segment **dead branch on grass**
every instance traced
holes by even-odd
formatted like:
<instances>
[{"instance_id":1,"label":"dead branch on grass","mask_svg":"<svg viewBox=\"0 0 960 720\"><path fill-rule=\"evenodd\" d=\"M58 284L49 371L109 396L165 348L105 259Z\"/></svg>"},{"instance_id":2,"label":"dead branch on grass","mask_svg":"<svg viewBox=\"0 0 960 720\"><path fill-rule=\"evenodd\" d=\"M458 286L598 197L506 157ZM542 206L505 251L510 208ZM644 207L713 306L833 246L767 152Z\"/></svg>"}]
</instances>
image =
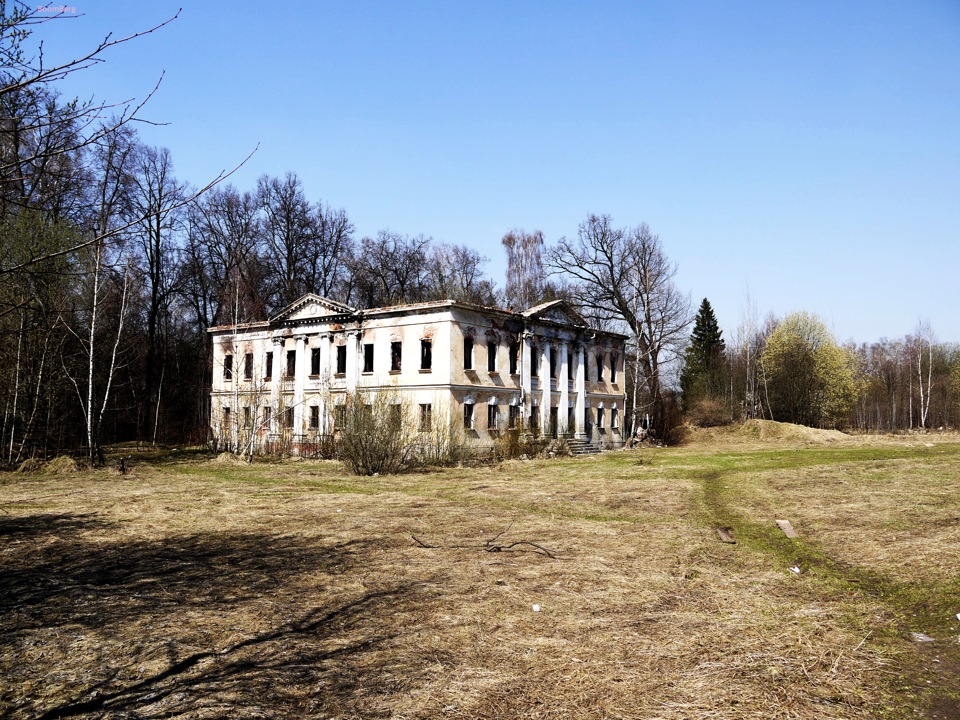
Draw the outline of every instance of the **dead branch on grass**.
<instances>
[{"instance_id":1,"label":"dead branch on grass","mask_svg":"<svg viewBox=\"0 0 960 720\"><path fill-rule=\"evenodd\" d=\"M531 551L544 555L552 559L556 559L555 555L541 545L527 541L519 541L507 544L498 544L496 540L506 532L505 530L481 544L432 545L424 542L414 535L410 536L420 547L428 549L480 549L492 553L509 551L519 546L528 546L534 549Z\"/></svg>"}]
</instances>

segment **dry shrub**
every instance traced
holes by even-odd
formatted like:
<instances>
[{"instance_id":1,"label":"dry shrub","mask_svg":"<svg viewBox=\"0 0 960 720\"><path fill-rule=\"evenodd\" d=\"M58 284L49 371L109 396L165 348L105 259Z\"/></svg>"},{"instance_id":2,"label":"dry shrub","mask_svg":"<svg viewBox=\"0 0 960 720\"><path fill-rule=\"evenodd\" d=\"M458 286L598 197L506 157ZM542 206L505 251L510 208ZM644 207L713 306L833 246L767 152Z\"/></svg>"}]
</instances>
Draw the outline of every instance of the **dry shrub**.
<instances>
[{"instance_id":1,"label":"dry shrub","mask_svg":"<svg viewBox=\"0 0 960 720\"><path fill-rule=\"evenodd\" d=\"M699 427L713 427L725 425L732 421L732 416L726 404L721 398L706 397L692 403L686 414L687 421L692 425Z\"/></svg>"},{"instance_id":2,"label":"dry shrub","mask_svg":"<svg viewBox=\"0 0 960 720\"><path fill-rule=\"evenodd\" d=\"M529 457L539 457L548 451L549 440L536 433L523 432L518 428L513 428L502 432L495 440L493 450L493 456L497 461L516 459L524 456ZM565 452L557 454L570 455L569 447L564 440Z\"/></svg>"},{"instance_id":3,"label":"dry shrub","mask_svg":"<svg viewBox=\"0 0 960 720\"><path fill-rule=\"evenodd\" d=\"M393 392L359 392L347 396L337 449L339 457L351 472L358 475L369 475L400 472L409 468L415 461L413 435L404 419L410 415L409 404L404 402Z\"/></svg>"}]
</instances>

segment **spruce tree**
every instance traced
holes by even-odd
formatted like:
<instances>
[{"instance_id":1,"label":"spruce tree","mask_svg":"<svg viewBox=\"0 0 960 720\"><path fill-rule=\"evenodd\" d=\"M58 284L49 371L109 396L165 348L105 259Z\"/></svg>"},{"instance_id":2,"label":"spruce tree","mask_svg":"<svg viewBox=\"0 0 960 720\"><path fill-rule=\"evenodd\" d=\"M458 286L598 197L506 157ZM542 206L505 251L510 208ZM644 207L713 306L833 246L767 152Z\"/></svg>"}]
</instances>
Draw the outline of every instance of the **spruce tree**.
<instances>
[{"instance_id":1,"label":"spruce tree","mask_svg":"<svg viewBox=\"0 0 960 720\"><path fill-rule=\"evenodd\" d=\"M680 379L684 405L688 409L695 400L722 394L722 378L725 343L711 304L704 297L697 314L689 344L684 353L684 365Z\"/></svg>"}]
</instances>

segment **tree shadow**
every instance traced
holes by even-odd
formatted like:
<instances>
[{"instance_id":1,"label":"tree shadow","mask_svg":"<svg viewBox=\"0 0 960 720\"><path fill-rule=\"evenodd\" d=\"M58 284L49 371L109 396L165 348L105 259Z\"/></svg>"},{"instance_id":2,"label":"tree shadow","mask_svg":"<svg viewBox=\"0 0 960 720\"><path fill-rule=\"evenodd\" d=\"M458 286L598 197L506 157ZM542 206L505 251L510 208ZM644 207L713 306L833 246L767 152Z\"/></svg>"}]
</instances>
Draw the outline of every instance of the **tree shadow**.
<instances>
[{"instance_id":1,"label":"tree shadow","mask_svg":"<svg viewBox=\"0 0 960 720\"><path fill-rule=\"evenodd\" d=\"M0 716L17 718L96 717L304 717L323 712L336 713L385 691L379 677L389 684L415 674L399 656L383 649L409 630L400 618L416 611L423 588L379 579L369 567L380 546L370 540L328 544L317 538L269 533L205 533L157 538L121 538L98 531L112 528L91 515L24 516L0 523L5 544L0 555L0 674L6 677L7 689L0 689Z\"/></svg>"},{"instance_id":2,"label":"tree shadow","mask_svg":"<svg viewBox=\"0 0 960 720\"><path fill-rule=\"evenodd\" d=\"M398 633L385 631L374 619L390 613L392 607L410 597L416 588L404 586L363 594L348 602L329 608L315 608L293 621L222 649L196 652L168 665L161 671L138 681L118 684L110 677L76 694L77 699L65 702L36 715L39 720L49 720L93 714L97 717L161 718L216 711L231 717L302 717L319 712L338 712L373 693L382 692L380 680L391 660L380 660L376 670L355 661L359 656L378 652ZM347 643L338 641L347 635L353 639Z\"/></svg>"}]
</instances>

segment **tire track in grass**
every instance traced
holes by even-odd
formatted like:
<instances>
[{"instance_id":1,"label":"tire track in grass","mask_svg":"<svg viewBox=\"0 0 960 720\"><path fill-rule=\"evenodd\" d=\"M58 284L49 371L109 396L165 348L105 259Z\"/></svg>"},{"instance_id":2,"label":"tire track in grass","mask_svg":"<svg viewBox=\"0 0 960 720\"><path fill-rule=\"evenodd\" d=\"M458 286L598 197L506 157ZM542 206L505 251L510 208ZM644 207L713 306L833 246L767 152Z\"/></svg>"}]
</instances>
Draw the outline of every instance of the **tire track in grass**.
<instances>
[{"instance_id":1,"label":"tire track in grass","mask_svg":"<svg viewBox=\"0 0 960 720\"><path fill-rule=\"evenodd\" d=\"M885 649L885 654L898 659L898 674L887 681L899 700L906 701L893 710L892 718L923 717L933 720L957 720L960 716L960 639L951 634L950 618L960 599L960 577L946 584L899 582L870 567L848 564L833 557L810 538L789 539L771 519L756 520L732 508L730 500L735 492L750 492L751 481L739 481L721 469L709 469L700 473L700 512L703 524L712 530L723 527L733 528L738 545L768 557L781 569L799 568L809 589L824 601L841 602L851 622L870 630L872 641ZM889 625L866 627L860 599L878 602L892 619ZM909 640L919 627L936 635L937 641L913 642Z\"/></svg>"}]
</instances>

